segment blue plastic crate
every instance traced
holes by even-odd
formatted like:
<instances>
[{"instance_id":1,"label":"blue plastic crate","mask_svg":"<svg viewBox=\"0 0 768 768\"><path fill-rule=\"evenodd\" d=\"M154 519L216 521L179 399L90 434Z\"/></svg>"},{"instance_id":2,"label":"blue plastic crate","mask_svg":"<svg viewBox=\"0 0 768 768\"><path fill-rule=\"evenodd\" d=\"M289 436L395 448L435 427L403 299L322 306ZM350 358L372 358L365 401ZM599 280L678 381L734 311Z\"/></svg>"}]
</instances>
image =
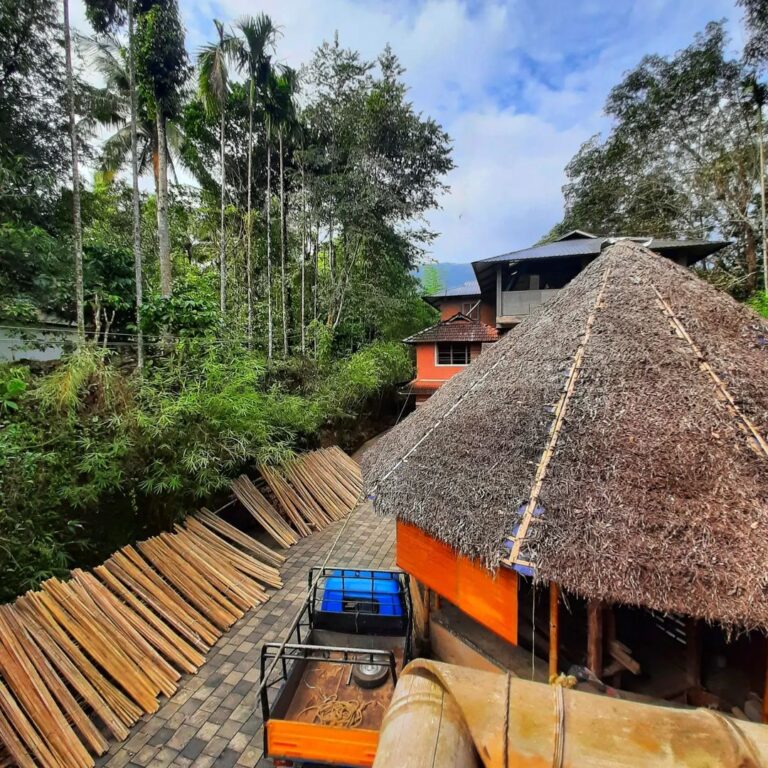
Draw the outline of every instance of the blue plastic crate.
<instances>
[{"instance_id":1,"label":"blue plastic crate","mask_svg":"<svg viewBox=\"0 0 768 768\"><path fill-rule=\"evenodd\" d=\"M359 570L338 569L333 571L324 584L321 606L322 611L332 613L345 613L358 612L386 616L399 617L403 615L403 604L399 574Z\"/></svg>"}]
</instances>

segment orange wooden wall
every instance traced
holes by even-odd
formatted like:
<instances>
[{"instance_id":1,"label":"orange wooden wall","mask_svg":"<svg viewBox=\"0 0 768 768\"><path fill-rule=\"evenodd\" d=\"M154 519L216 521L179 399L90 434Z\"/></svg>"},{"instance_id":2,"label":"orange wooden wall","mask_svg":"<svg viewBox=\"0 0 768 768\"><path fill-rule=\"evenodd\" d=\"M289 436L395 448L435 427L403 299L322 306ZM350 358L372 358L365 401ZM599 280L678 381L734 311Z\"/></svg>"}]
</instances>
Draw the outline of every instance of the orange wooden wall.
<instances>
[{"instance_id":1,"label":"orange wooden wall","mask_svg":"<svg viewBox=\"0 0 768 768\"><path fill-rule=\"evenodd\" d=\"M466 368L466 366L438 366L436 363L436 352L434 343L421 343L416 345L416 366L417 370L416 379L445 381ZM473 361L478 357L481 352L481 344L472 344L470 351L470 360Z\"/></svg>"},{"instance_id":2,"label":"orange wooden wall","mask_svg":"<svg viewBox=\"0 0 768 768\"><path fill-rule=\"evenodd\" d=\"M448 600L465 613L510 643L517 645L518 615L518 594L517 573L501 567L495 575L480 564L457 553L446 545L432 538L415 526L397 520L397 565L417 580Z\"/></svg>"}]
</instances>

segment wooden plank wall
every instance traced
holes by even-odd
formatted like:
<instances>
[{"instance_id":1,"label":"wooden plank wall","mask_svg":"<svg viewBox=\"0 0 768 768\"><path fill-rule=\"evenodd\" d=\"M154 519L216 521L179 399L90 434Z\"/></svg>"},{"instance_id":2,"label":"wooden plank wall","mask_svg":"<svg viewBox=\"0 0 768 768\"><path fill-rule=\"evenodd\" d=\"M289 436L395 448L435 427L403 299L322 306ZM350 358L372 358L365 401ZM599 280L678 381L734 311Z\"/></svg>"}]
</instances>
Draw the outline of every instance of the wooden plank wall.
<instances>
[{"instance_id":1,"label":"wooden plank wall","mask_svg":"<svg viewBox=\"0 0 768 768\"><path fill-rule=\"evenodd\" d=\"M286 557L204 509L170 531L122 549L91 572L74 570L68 580L49 579L11 604L0 606L0 745L0 766L59 768L89 768L109 748L108 736L121 741L140 717L158 710L160 696L172 696L183 674L194 673L203 664L208 650L237 619L269 598L269 590L282 587L279 570ZM345 516L356 504L363 486L358 465L337 447L307 453L281 468L260 468L270 500L244 475L231 485L236 496L269 536L285 547Z\"/></svg>"}]
</instances>

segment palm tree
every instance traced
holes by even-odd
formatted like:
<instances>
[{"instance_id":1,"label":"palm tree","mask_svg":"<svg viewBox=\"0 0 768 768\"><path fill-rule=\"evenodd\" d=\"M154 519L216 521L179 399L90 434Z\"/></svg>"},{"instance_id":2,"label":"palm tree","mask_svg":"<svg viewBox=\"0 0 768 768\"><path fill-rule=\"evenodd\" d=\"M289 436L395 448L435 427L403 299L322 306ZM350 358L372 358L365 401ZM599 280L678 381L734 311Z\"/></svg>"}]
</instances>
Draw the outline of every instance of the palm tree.
<instances>
[{"instance_id":1,"label":"palm tree","mask_svg":"<svg viewBox=\"0 0 768 768\"><path fill-rule=\"evenodd\" d=\"M136 65L134 0L127 0L124 14L120 0L105 3L100 0L85 0L87 17L98 34L104 35L121 27L127 20L128 30L128 79L126 84L124 73L120 73L119 79L124 91L127 87L127 95L129 103L130 147L132 186L133 242L135 279L137 342L137 367L140 372L143 368L144 357L143 333L141 327L141 312L143 301L143 278L141 240L141 217L138 178L139 171L138 150ZM119 103L112 90L94 91L97 110L92 112L92 117L96 117L99 110L106 112L105 120L114 122ZM110 63L107 71L119 69L117 56L112 54L106 57ZM93 41L87 41L94 50L98 51L98 44Z\"/></svg>"},{"instance_id":2,"label":"palm tree","mask_svg":"<svg viewBox=\"0 0 768 768\"><path fill-rule=\"evenodd\" d=\"M134 5L133 0L128 0L127 13L128 18L129 58L129 84L131 163L132 192L133 237L135 284L137 341L137 366L140 372L143 368L144 360L143 332L141 325L141 314L143 302L143 277L141 239L141 221L140 200L138 178L139 174L138 153L136 72L135 57L135 32Z\"/></svg>"},{"instance_id":3,"label":"palm tree","mask_svg":"<svg viewBox=\"0 0 768 768\"><path fill-rule=\"evenodd\" d=\"M97 39L82 38L83 48L93 65L105 80L105 87L98 93L89 119L105 127L114 128L115 132L104 141L101 151L100 169L107 178L113 177L130 161L132 148L131 95L135 98L137 146L137 170L139 175L152 170L156 193L159 180L159 150L156 121L150 116L146 98L136 89L131 89L130 61L126 61L122 49L114 37L104 35ZM166 150L170 172L175 178L175 164L184 140L184 134L178 122L170 119L166 125Z\"/></svg>"},{"instance_id":4,"label":"palm tree","mask_svg":"<svg viewBox=\"0 0 768 768\"><path fill-rule=\"evenodd\" d=\"M268 15L262 13L255 17L246 17L237 22L237 28L242 35L233 46L233 51L242 70L246 71L248 78L248 105L249 117L247 173L246 252L247 318L247 334L249 345L252 341L253 329L253 297L251 257L252 253L252 195L253 125L257 94L261 97L271 66L269 53L273 45L277 30ZM269 270L269 221L267 232L268 253L267 258ZM270 341L269 346L271 355L271 317L270 320ZM269 167L269 151L267 162Z\"/></svg>"},{"instance_id":5,"label":"palm tree","mask_svg":"<svg viewBox=\"0 0 768 768\"><path fill-rule=\"evenodd\" d=\"M69 5L68 0L63 0L63 14L66 74L68 97L69 120L73 189L73 226L76 304L77 330L80 341L84 341L85 337L82 232L79 169L79 158L75 106L74 83L69 16Z\"/></svg>"},{"instance_id":6,"label":"palm tree","mask_svg":"<svg viewBox=\"0 0 768 768\"><path fill-rule=\"evenodd\" d=\"M284 138L292 138L298 134L299 126L297 119L294 98L298 88L297 72L289 67L283 67L280 75L274 78L271 90L272 118L277 128L279 161L280 228L281 236L281 295L283 346L284 355L288 355L288 288L286 272L287 230L286 217L286 205L284 175Z\"/></svg>"},{"instance_id":7,"label":"palm tree","mask_svg":"<svg viewBox=\"0 0 768 768\"><path fill-rule=\"evenodd\" d=\"M207 45L198 54L198 86L199 94L207 113L211 115L219 114L220 164L221 181L220 198L220 310L223 318L226 307L226 254L225 231L226 181L225 136L226 104L229 91L227 60L235 50L235 39L232 35L226 34L222 23L214 19L219 38L218 42Z\"/></svg>"},{"instance_id":8,"label":"palm tree","mask_svg":"<svg viewBox=\"0 0 768 768\"><path fill-rule=\"evenodd\" d=\"M173 287L168 206L168 159L166 131L168 122L177 112L180 106L182 90L189 73L184 31L180 16L177 0L140 0L141 13L137 16L139 44L136 48L137 75L143 90L150 95L155 119L158 152L157 195L158 254L160 265L160 283L161 293L164 298L171 297Z\"/></svg>"}]
</instances>

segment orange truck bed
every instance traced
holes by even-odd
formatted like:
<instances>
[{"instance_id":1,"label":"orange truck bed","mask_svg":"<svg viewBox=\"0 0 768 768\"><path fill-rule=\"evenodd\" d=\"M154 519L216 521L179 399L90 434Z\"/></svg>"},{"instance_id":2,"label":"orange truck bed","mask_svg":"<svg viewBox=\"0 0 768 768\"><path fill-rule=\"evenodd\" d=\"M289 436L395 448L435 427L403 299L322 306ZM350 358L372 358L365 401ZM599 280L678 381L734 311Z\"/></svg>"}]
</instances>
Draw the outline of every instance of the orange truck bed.
<instances>
[{"instance_id":1,"label":"orange truck bed","mask_svg":"<svg viewBox=\"0 0 768 768\"><path fill-rule=\"evenodd\" d=\"M268 753L295 760L314 761L364 767L372 766L375 757L379 736L378 731L363 729L349 729L288 720L270 719L266 724Z\"/></svg>"}]
</instances>

